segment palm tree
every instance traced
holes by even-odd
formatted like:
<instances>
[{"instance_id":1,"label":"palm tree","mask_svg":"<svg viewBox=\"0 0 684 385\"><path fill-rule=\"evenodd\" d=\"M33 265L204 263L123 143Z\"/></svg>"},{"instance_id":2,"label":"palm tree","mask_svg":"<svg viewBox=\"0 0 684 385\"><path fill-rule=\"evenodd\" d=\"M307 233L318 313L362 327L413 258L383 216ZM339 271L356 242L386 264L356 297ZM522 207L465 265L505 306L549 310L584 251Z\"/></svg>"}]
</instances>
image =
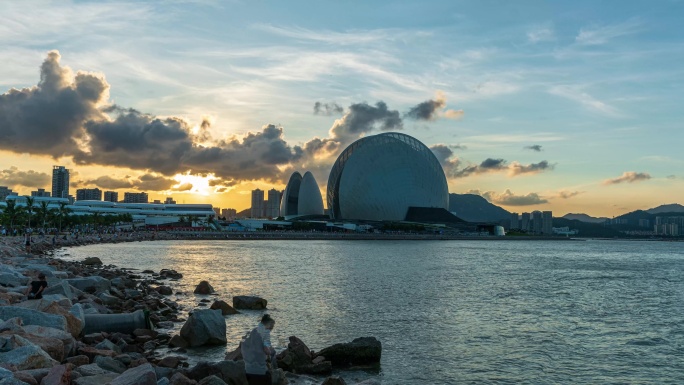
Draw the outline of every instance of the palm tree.
<instances>
[{"instance_id":1,"label":"palm tree","mask_svg":"<svg viewBox=\"0 0 684 385\"><path fill-rule=\"evenodd\" d=\"M36 213L38 217L42 222L42 228L45 229L46 222L48 217L50 213L49 203L46 201L40 201L38 207L37 205Z\"/></svg>"},{"instance_id":2,"label":"palm tree","mask_svg":"<svg viewBox=\"0 0 684 385\"><path fill-rule=\"evenodd\" d=\"M9 222L10 230L14 229L13 228L14 222L18 220L22 215L26 208L20 206L16 206L16 200L6 200L6 206L3 212L3 216L4 220Z\"/></svg>"},{"instance_id":3,"label":"palm tree","mask_svg":"<svg viewBox=\"0 0 684 385\"><path fill-rule=\"evenodd\" d=\"M25 196L26 202L26 211L28 215L28 223L27 227L30 228L31 226L31 217L33 213L34 210L35 198L30 196Z\"/></svg>"},{"instance_id":4,"label":"palm tree","mask_svg":"<svg viewBox=\"0 0 684 385\"><path fill-rule=\"evenodd\" d=\"M59 230L61 233L62 229L62 223L63 219L68 219L69 214L74 211L71 208L67 207L67 203L63 202L59 202L59 207L57 210L56 214L59 220Z\"/></svg>"}]
</instances>

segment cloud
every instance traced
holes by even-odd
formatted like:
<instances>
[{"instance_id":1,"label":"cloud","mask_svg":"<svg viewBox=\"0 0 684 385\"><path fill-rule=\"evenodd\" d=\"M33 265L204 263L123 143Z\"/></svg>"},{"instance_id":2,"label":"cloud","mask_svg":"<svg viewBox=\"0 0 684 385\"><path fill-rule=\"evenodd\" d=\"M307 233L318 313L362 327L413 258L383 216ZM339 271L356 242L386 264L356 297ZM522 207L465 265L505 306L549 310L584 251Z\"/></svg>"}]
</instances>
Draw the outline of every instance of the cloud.
<instances>
[{"instance_id":1,"label":"cloud","mask_svg":"<svg viewBox=\"0 0 684 385\"><path fill-rule=\"evenodd\" d=\"M548 200L540 196L536 193L530 193L522 195L515 195L510 189L506 189L503 193L500 194L493 191L480 192L479 190L470 190L468 193L482 196L490 202L494 204L508 206L527 206L548 203Z\"/></svg>"},{"instance_id":2,"label":"cloud","mask_svg":"<svg viewBox=\"0 0 684 385\"><path fill-rule=\"evenodd\" d=\"M88 180L82 183L85 185L94 185L101 188L111 190L119 189L132 188L134 184L128 179L118 179L110 176L104 175L106 176L101 176L95 179Z\"/></svg>"},{"instance_id":3,"label":"cloud","mask_svg":"<svg viewBox=\"0 0 684 385\"><path fill-rule=\"evenodd\" d=\"M133 182L135 188L141 191L145 191L149 190L154 191L162 191L171 189L172 186L179 183L174 179L167 178L163 176L149 174L145 174L140 176L137 181Z\"/></svg>"},{"instance_id":4,"label":"cloud","mask_svg":"<svg viewBox=\"0 0 684 385\"><path fill-rule=\"evenodd\" d=\"M602 113L611 116L619 116L620 114L616 108L596 98L583 90L582 87L567 85L561 85L557 86L554 86L549 89L549 93L555 95L560 96L579 103L588 109L593 111Z\"/></svg>"},{"instance_id":5,"label":"cloud","mask_svg":"<svg viewBox=\"0 0 684 385\"><path fill-rule=\"evenodd\" d=\"M411 108L405 115L406 117L414 120L431 121L436 120L439 116L451 119L460 119L464 114L463 110L449 110L443 111L446 105L446 99L443 92L439 91L435 99L425 101Z\"/></svg>"},{"instance_id":6,"label":"cloud","mask_svg":"<svg viewBox=\"0 0 684 385\"><path fill-rule=\"evenodd\" d=\"M527 35L528 42L535 44L535 43L551 41L555 40L556 38L554 30L550 27L546 26L544 27L540 27L535 29L528 32Z\"/></svg>"},{"instance_id":7,"label":"cloud","mask_svg":"<svg viewBox=\"0 0 684 385\"><path fill-rule=\"evenodd\" d=\"M651 175L647 173L643 173L631 171L625 172L620 176L616 178L608 179L602 182L604 185L608 185L619 184L624 182L631 183L648 180L651 179Z\"/></svg>"},{"instance_id":8,"label":"cloud","mask_svg":"<svg viewBox=\"0 0 684 385\"><path fill-rule=\"evenodd\" d=\"M178 183L175 179L167 178L160 175L144 174L136 178L131 178L129 175L124 178L117 178L105 175L94 179L88 180L83 183L85 185L94 185L101 188L110 190L123 189L136 189L142 191L166 191Z\"/></svg>"},{"instance_id":9,"label":"cloud","mask_svg":"<svg viewBox=\"0 0 684 385\"><path fill-rule=\"evenodd\" d=\"M520 164L519 162L513 162L508 166L510 176L515 176L523 174L533 174L542 172L548 170L552 170L555 166L550 164L545 160L536 163L532 163L527 165Z\"/></svg>"},{"instance_id":10,"label":"cloud","mask_svg":"<svg viewBox=\"0 0 684 385\"><path fill-rule=\"evenodd\" d=\"M584 191L569 191L561 190L563 191L559 191L556 196L558 198L565 199L569 199L576 196L584 193Z\"/></svg>"},{"instance_id":11,"label":"cloud","mask_svg":"<svg viewBox=\"0 0 684 385\"><path fill-rule=\"evenodd\" d=\"M38 172L33 170L23 171L12 165L9 169L0 170L0 184L11 188L16 185L27 187L42 188L48 185L51 180L51 176L46 173Z\"/></svg>"},{"instance_id":12,"label":"cloud","mask_svg":"<svg viewBox=\"0 0 684 385\"><path fill-rule=\"evenodd\" d=\"M173 191L188 191L192 189L193 187L194 186L190 183L183 183L178 186L173 188Z\"/></svg>"},{"instance_id":13,"label":"cloud","mask_svg":"<svg viewBox=\"0 0 684 385\"><path fill-rule=\"evenodd\" d=\"M536 152L540 152L544 150L542 150L542 145L531 145L529 146L525 146L524 149L528 149Z\"/></svg>"},{"instance_id":14,"label":"cloud","mask_svg":"<svg viewBox=\"0 0 684 385\"><path fill-rule=\"evenodd\" d=\"M322 103L317 101L314 105L314 115L323 115L328 116L336 114L341 114L344 112L344 108L333 102L329 103Z\"/></svg>"},{"instance_id":15,"label":"cloud","mask_svg":"<svg viewBox=\"0 0 684 385\"><path fill-rule=\"evenodd\" d=\"M625 22L616 24L601 26L594 26L581 29L575 39L576 43L583 45L600 45L608 43L609 41L618 37L629 35L642 31L642 23L636 20L629 20Z\"/></svg>"},{"instance_id":16,"label":"cloud","mask_svg":"<svg viewBox=\"0 0 684 385\"><path fill-rule=\"evenodd\" d=\"M458 172L461 163L459 159L453 157L454 153L453 150L460 146L450 146L443 144L436 144L429 147L430 149L438 160L447 176L451 176Z\"/></svg>"}]
</instances>

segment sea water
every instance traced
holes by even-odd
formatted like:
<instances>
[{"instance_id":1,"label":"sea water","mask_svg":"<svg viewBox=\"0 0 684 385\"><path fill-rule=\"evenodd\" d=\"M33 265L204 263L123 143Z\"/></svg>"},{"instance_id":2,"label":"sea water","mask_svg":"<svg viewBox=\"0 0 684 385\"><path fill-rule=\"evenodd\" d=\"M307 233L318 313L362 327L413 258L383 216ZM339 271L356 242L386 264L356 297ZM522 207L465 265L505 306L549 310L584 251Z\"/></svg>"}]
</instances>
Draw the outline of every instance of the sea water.
<instances>
[{"instance_id":1,"label":"sea water","mask_svg":"<svg viewBox=\"0 0 684 385\"><path fill-rule=\"evenodd\" d=\"M258 295L268 300L268 311L277 321L272 337L279 349L285 349L288 336L296 335L314 350L363 336L375 336L383 346L380 370L367 372L341 372L347 383L372 377L386 384L602 384L607 383L684 384L684 243L641 241L253 241L164 241L93 245L61 251L65 258L79 260L89 256L99 256L104 263L143 270L175 269L185 277L171 286L187 294L170 296L183 305L183 317L205 297L191 294L198 281L208 280L221 298L230 304L233 295ZM262 311L245 311L226 318L229 346L188 351L189 360L221 360L226 351L234 350L244 334L256 325Z\"/></svg>"}]
</instances>

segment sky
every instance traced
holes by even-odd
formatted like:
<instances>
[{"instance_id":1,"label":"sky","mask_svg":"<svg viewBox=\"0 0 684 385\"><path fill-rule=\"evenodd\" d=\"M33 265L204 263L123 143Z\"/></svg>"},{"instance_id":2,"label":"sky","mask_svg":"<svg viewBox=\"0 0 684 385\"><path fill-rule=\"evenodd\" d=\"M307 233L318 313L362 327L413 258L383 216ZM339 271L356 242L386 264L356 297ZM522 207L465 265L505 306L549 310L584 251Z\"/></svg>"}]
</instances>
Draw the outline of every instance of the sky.
<instances>
[{"instance_id":1,"label":"sky","mask_svg":"<svg viewBox=\"0 0 684 385\"><path fill-rule=\"evenodd\" d=\"M153 200L171 196L180 203L212 203L214 207L248 209L252 189L283 189L292 171L312 171L325 197L328 174L337 156L357 138L395 130L413 136L431 148L444 167L451 193L475 193L512 212L552 210L556 216L574 212L607 217L669 203L684 203L683 114L684 90L684 3L680 1L517 1L308 1L8 1L0 2L0 184L26 195L40 186L49 191L52 165L63 165L71 169L71 190L96 187L116 191L146 191Z\"/></svg>"}]
</instances>

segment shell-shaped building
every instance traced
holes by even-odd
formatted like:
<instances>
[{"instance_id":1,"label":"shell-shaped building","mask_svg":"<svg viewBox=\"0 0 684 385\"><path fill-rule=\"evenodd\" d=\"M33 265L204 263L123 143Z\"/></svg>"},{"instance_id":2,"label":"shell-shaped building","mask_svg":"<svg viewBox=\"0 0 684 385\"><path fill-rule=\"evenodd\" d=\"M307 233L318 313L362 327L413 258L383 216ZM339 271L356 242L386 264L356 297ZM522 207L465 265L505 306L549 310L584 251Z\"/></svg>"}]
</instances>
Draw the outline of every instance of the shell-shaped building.
<instances>
[{"instance_id":1,"label":"shell-shaped building","mask_svg":"<svg viewBox=\"0 0 684 385\"><path fill-rule=\"evenodd\" d=\"M302 175L298 172L294 172L291 176L282 197L280 211L280 215L284 217L287 216L297 215L298 207L298 202L300 187L302 180Z\"/></svg>"},{"instance_id":2,"label":"shell-shaped building","mask_svg":"<svg viewBox=\"0 0 684 385\"><path fill-rule=\"evenodd\" d=\"M404 220L410 207L448 208L448 189L446 177L439 162L431 150L421 142L414 138L404 134L391 132L362 138L348 146L340 155L333 166L329 176L327 188L327 202L330 215L333 219L382 220Z\"/></svg>"},{"instance_id":3,"label":"shell-shaped building","mask_svg":"<svg viewBox=\"0 0 684 385\"><path fill-rule=\"evenodd\" d=\"M294 172L291 176L285 189L281 203L280 215L286 217L312 215L323 215L324 211L322 195L315 179L312 173L307 171L303 178L299 172Z\"/></svg>"},{"instance_id":4,"label":"shell-shaped building","mask_svg":"<svg viewBox=\"0 0 684 385\"><path fill-rule=\"evenodd\" d=\"M317 183L312 173L307 171L304 175L300 185L297 215L303 216L308 215L324 215L324 210L323 201L321 193Z\"/></svg>"}]
</instances>

